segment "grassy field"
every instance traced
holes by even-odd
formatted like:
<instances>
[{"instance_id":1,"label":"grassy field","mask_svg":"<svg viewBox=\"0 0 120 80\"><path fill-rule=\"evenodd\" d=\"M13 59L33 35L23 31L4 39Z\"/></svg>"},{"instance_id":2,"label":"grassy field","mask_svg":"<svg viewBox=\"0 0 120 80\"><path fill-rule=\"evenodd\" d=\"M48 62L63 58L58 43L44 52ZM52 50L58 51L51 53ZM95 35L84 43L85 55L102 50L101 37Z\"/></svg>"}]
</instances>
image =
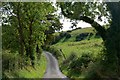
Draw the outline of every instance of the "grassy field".
<instances>
[{"instance_id":1,"label":"grassy field","mask_svg":"<svg viewBox=\"0 0 120 80\"><path fill-rule=\"evenodd\" d=\"M81 41L75 41L76 36L82 33L91 33L95 34L96 33L92 31L95 30L91 27L89 27L87 28L79 29L71 31L69 34L71 34L71 36L68 40L64 41L65 37L64 37L57 43L53 45L51 45L59 49L63 49L62 50L66 57L67 57L73 52L77 54L78 55L82 54L83 53L90 53L95 54L95 57L101 49L102 47L102 39L100 38L94 38L94 34L90 39L91 40L86 39Z\"/></svg>"},{"instance_id":2,"label":"grassy field","mask_svg":"<svg viewBox=\"0 0 120 80\"><path fill-rule=\"evenodd\" d=\"M96 39L86 40L75 42L62 42L64 43L61 42L54 45L52 45L58 49L62 49L62 50L66 57L67 57L72 53L76 53L78 56L82 54L83 53L91 53L95 55L96 56L101 49L102 47L102 40L97 38Z\"/></svg>"},{"instance_id":3,"label":"grassy field","mask_svg":"<svg viewBox=\"0 0 120 80\"><path fill-rule=\"evenodd\" d=\"M72 54L74 54L78 57L76 58L80 58L83 54L90 54L93 56L91 57L96 59L103 48L103 43L101 42L103 42L101 38L99 37L95 37L95 32L93 31L94 29L90 27L91 28L86 28L74 30L69 32L70 35L71 33L71 37L66 40L65 40L66 38L64 37L57 42L56 44L52 45L54 47L58 49L59 50L61 49L66 58L70 58L68 57ZM77 35L78 35L82 33L93 33L93 36L90 37L90 39L87 38L83 40L79 41L75 41ZM73 74L73 78L78 78L78 77L82 78L86 75L86 71L85 73L84 69L82 73L84 74L77 74L73 73L72 76ZM63 73L68 76L69 70L69 69L66 68L68 67L69 65L68 63L68 66L66 66L67 67L62 69L62 71ZM61 65L62 62L66 60L61 59L60 58L59 63L62 67L63 64ZM57 34L58 36L58 33Z\"/></svg>"}]
</instances>

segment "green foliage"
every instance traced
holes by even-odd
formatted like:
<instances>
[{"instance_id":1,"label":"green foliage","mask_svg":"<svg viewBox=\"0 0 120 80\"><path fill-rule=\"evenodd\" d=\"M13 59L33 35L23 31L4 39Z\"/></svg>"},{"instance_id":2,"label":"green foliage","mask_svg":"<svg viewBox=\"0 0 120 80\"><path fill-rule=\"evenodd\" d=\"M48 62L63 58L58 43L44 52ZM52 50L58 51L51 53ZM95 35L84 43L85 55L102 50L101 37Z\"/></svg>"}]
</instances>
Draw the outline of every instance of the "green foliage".
<instances>
[{"instance_id":1,"label":"green foliage","mask_svg":"<svg viewBox=\"0 0 120 80\"><path fill-rule=\"evenodd\" d=\"M3 11L5 11L11 14L6 14L8 19L7 25L6 26L3 21L3 25L3 36L2 34L3 40L3 47L4 49L8 49L12 51L19 51L19 54L23 55L21 56L25 56L25 55L31 59L32 66L33 65L35 64L36 56L36 48L37 46L39 50L41 47L41 45L43 45L46 38L46 36L45 31L49 29L47 28L52 25L50 21L47 19L47 15L50 14L52 14L55 10L51 3L42 3L44 2L38 3L31 3L33 2L27 3L18 2L16 3L5 3L5 7L3 4Z\"/></svg>"},{"instance_id":2,"label":"green foliage","mask_svg":"<svg viewBox=\"0 0 120 80\"><path fill-rule=\"evenodd\" d=\"M52 44L54 44L58 42L59 42L62 37L61 38L58 34L58 36L55 36L53 42L52 40Z\"/></svg>"},{"instance_id":3,"label":"green foliage","mask_svg":"<svg viewBox=\"0 0 120 80\"><path fill-rule=\"evenodd\" d=\"M19 45L19 41L16 39L18 39L18 35L15 35L19 33L17 31L15 27L15 29L11 29L13 28L9 26L5 26L3 27L2 28L2 46L3 44L2 48L5 49L10 49L12 51L18 51L19 50L19 46L17 45ZM9 38L9 36L10 36L10 37Z\"/></svg>"},{"instance_id":4,"label":"green foliage","mask_svg":"<svg viewBox=\"0 0 120 80\"><path fill-rule=\"evenodd\" d=\"M103 67L105 70L105 76L109 77L113 77L117 78L120 77L119 73L120 75L120 43L119 45L120 41L120 27L119 29L120 25L119 23L120 18L120 14L119 16L118 11L120 11L120 2L115 2L117 3L107 3L107 5L109 9L112 16L112 22L110 26L107 31L107 37L105 42L105 46L104 53L105 51L104 57L105 55L104 61L101 61L101 64L105 66ZM107 67L110 66L109 68Z\"/></svg>"},{"instance_id":5,"label":"green foliage","mask_svg":"<svg viewBox=\"0 0 120 80\"><path fill-rule=\"evenodd\" d=\"M78 54L76 55L79 55L85 52L87 52L95 54L96 57L98 53L98 51L99 53L102 48L102 43L101 45L102 41L101 39L92 38L94 39L80 41L76 42L71 42L67 41L63 43L59 42L59 43L52 45L55 47L59 49L62 49L63 50L63 54L64 52L67 57L71 54L70 53L74 51L76 53Z\"/></svg>"},{"instance_id":6,"label":"green foliage","mask_svg":"<svg viewBox=\"0 0 120 80\"><path fill-rule=\"evenodd\" d=\"M59 59L62 61L59 61L60 67L60 68L64 74L70 77L71 78L78 78L78 77L82 79L85 78L90 79L86 76L93 77L98 77L93 74L96 73L98 75L95 70L94 71L94 73L90 72L94 69L90 69L89 67L91 63L95 63L96 62L98 57L99 57L99 52L100 54L103 47L102 40L101 38L95 38L93 35L90 40L84 39L86 40L78 41L76 43L75 39L78 34L87 33L91 33L95 34L95 32L93 32L93 28L84 28L82 29L77 29L70 32L68 33L71 34L71 37L63 43L64 39L66 38L62 38L60 41L53 45L52 46L58 49L62 49L62 52L65 54L66 58L67 59ZM56 35L59 35L57 32ZM89 69L91 70L89 70L88 70L88 67ZM63 41L61 40L63 39ZM86 71L88 71L90 71L88 72ZM93 79L92 77L91 79ZM75 68L72 68L73 67ZM97 71L97 68L96 69ZM92 76L89 76L90 75Z\"/></svg>"},{"instance_id":7,"label":"green foliage","mask_svg":"<svg viewBox=\"0 0 120 80\"><path fill-rule=\"evenodd\" d=\"M56 15L55 14L53 15L48 14L47 16L47 20L51 23L50 27L49 25L47 30L45 30L45 33L46 37L45 44L43 45L47 45L52 44L52 39L53 41L54 37L53 33L55 33L55 31L60 31L60 28L61 30L63 26L62 25L60 22L59 17Z\"/></svg>"},{"instance_id":8,"label":"green foliage","mask_svg":"<svg viewBox=\"0 0 120 80\"><path fill-rule=\"evenodd\" d=\"M80 20L82 19L79 17L83 16L88 16L94 20L96 19L96 14L97 15L99 15L97 18L99 21L102 21L102 16L106 17L106 18L110 19L109 12L108 14L108 9L107 9L105 4L104 3L96 2L90 2L92 3L86 2L87 3L79 2L65 2L59 3L58 1L58 6L61 8L62 12L62 13L64 16L69 18L73 20L75 19L76 20Z\"/></svg>"},{"instance_id":9,"label":"green foliage","mask_svg":"<svg viewBox=\"0 0 120 80\"><path fill-rule=\"evenodd\" d=\"M80 75L83 69L88 67L88 64L91 62L93 62L93 56L91 54L87 53L84 53L81 55L82 56L77 58L70 62L72 63L69 64L68 71L69 69L68 74L68 76L72 77L72 76L76 77Z\"/></svg>"},{"instance_id":10,"label":"green foliage","mask_svg":"<svg viewBox=\"0 0 120 80\"><path fill-rule=\"evenodd\" d=\"M85 77L83 80L91 80L89 79L93 80L97 80L96 79L100 80L104 80L104 78L101 78L98 74L97 72L93 71L92 71L86 76Z\"/></svg>"},{"instance_id":11,"label":"green foliage","mask_svg":"<svg viewBox=\"0 0 120 80\"><path fill-rule=\"evenodd\" d=\"M52 53L53 55L54 56L59 60L62 56L63 58L62 53L63 52L59 51L61 50L53 46L44 46L44 50L46 50Z\"/></svg>"},{"instance_id":12,"label":"green foliage","mask_svg":"<svg viewBox=\"0 0 120 80\"><path fill-rule=\"evenodd\" d=\"M77 58L76 53L73 52L64 60L63 61L60 65L62 66L60 66L61 70L69 69L68 68L71 62L75 60Z\"/></svg>"},{"instance_id":13,"label":"green foliage","mask_svg":"<svg viewBox=\"0 0 120 80\"><path fill-rule=\"evenodd\" d=\"M3 57L2 63L3 67L3 74L5 70L6 71L14 71L16 69L21 69L26 66L30 65L30 59L29 59L25 57L23 57L17 53L10 53L10 51L3 51L2 57Z\"/></svg>"},{"instance_id":14,"label":"green foliage","mask_svg":"<svg viewBox=\"0 0 120 80\"><path fill-rule=\"evenodd\" d=\"M118 12L120 11L120 6L119 8L120 2L112 3L113 2L109 3L106 2L106 4L102 3L97 3L97 2L93 4L94 3L85 3L69 2L62 2L64 3L59 3L62 10L63 15L71 19L82 20L86 22L91 24L93 28L94 27L98 33L102 38L104 42L105 50L103 48L104 52L104 61L102 61L102 59L100 64L104 66L101 67L104 69L104 76L111 77L109 78L114 77L118 78L120 73L120 48L119 50L120 46L120 27L119 29L120 24L119 26L120 21L119 23L120 16ZM105 29L104 26L99 25L96 21L95 23L95 16L98 15L98 20L102 21L101 17L104 16L107 18L109 23L111 23L109 28ZM110 66L109 68L107 67ZM112 19L112 23L111 21ZM99 10L96 10L97 9Z\"/></svg>"},{"instance_id":15,"label":"green foliage","mask_svg":"<svg viewBox=\"0 0 120 80\"><path fill-rule=\"evenodd\" d=\"M88 28L81 28L83 29L79 28L81 29L78 28L70 31L64 32L55 33L55 35L54 33L55 37L53 41L53 44L61 42L75 42L76 40L79 41L79 34L84 34L89 33L87 37L86 38L86 39L90 39L98 36L99 35L94 35L97 33L93 31L95 30L91 27L86 27Z\"/></svg>"},{"instance_id":16,"label":"green foliage","mask_svg":"<svg viewBox=\"0 0 120 80\"><path fill-rule=\"evenodd\" d=\"M82 33L76 36L76 41L80 41L86 39L88 36L89 38L94 34L90 33Z\"/></svg>"},{"instance_id":17,"label":"green foliage","mask_svg":"<svg viewBox=\"0 0 120 80\"><path fill-rule=\"evenodd\" d=\"M70 32L60 32L59 35L55 35L54 40L53 39L52 44L54 44L58 42L62 39L65 38L63 42L64 42L70 38L71 36L72 35L68 33Z\"/></svg>"},{"instance_id":18,"label":"green foliage","mask_svg":"<svg viewBox=\"0 0 120 80\"><path fill-rule=\"evenodd\" d=\"M66 36L67 39L71 37L71 34L67 33Z\"/></svg>"},{"instance_id":19,"label":"green foliage","mask_svg":"<svg viewBox=\"0 0 120 80\"><path fill-rule=\"evenodd\" d=\"M24 63L30 63L30 60L24 61L26 60L24 56L24 58L22 57L18 54L16 56L12 54L14 53L9 53L8 51L4 51L3 56L3 66L2 64L3 68L3 72L1 73L3 73L2 78L6 80L7 77L7 79L10 78L21 78L19 79L24 78L26 79L31 78L42 78L44 75L47 63L46 64L46 59L44 55L41 55L41 59L36 62L39 64L37 64L33 67L28 64L28 65ZM22 66L22 68L20 68L20 63ZM9 62L9 63L6 62L10 61ZM23 61L20 60L25 60Z\"/></svg>"}]
</instances>

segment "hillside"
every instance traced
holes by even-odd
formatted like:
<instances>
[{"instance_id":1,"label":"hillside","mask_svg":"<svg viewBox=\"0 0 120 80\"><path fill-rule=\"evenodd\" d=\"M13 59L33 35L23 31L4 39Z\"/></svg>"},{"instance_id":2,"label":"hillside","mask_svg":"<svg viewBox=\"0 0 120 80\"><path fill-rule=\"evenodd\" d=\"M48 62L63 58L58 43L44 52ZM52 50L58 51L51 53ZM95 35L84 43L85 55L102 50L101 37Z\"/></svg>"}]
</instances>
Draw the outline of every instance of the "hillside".
<instances>
[{"instance_id":1,"label":"hillside","mask_svg":"<svg viewBox=\"0 0 120 80\"><path fill-rule=\"evenodd\" d=\"M59 33L54 33L56 34L60 36L61 36L60 40L57 40L59 41L51 46L61 52L64 56L64 59L62 56L62 60L60 57L59 62L59 63L61 66L61 70L62 70L65 75L66 73L66 75L71 77L71 75L72 75L73 78L77 78L78 76L79 75L79 77L83 76L81 73L81 75L79 74L75 75L77 74L74 74L76 72L72 71L73 72L74 72L73 74L72 72L70 76L70 72L68 69L68 65L70 68L70 64L73 63L72 60L74 57L75 55L76 59L78 59L82 56L84 55L88 56L93 59L95 60L98 56L100 51L101 51L103 46L102 41L102 39L97 35L96 35L95 31L93 31L94 29L90 27L90 28L77 29L75 30L65 32ZM67 61L68 62L66 65L63 63ZM70 61L70 59L71 55L73 58L72 57ZM79 40L75 40L77 39L77 36ZM82 36L82 40L81 38ZM90 34L92 35L89 35ZM83 72L84 74L84 71Z\"/></svg>"},{"instance_id":2,"label":"hillside","mask_svg":"<svg viewBox=\"0 0 120 80\"><path fill-rule=\"evenodd\" d=\"M96 33L95 32L93 28L91 27L86 27L88 28L77 29L73 30L60 33L54 33L58 35L56 36L63 34L64 34L60 40L55 44L51 45L54 47L59 48L57 49L62 49L62 50L65 55L66 56L67 56L72 53L75 53L79 55L79 54L86 53L94 53L92 54L96 53L97 55L97 52L101 49L102 45L101 46L102 40L99 36L95 36ZM89 36L84 35L86 36L83 35L82 37L85 39L77 41L76 42L77 36L79 36L81 34L86 34L86 33L92 33L91 37L89 34L87 35ZM65 34L66 32L68 36L69 33L70 37L67 38ZM81 37L81 35L80 37L77 38L82 38Z\"/></svg>"}]
</instances>

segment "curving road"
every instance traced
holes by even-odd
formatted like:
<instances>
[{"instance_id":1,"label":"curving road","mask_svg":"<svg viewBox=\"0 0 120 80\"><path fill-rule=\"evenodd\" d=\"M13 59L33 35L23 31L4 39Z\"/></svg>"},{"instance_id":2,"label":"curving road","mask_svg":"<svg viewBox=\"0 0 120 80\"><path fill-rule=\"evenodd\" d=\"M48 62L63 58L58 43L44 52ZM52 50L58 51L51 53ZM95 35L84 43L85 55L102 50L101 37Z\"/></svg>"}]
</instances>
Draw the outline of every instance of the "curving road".
<instances>
[{"instance_id":1,"label":"curving road","mask_svg":"<svg viewBox=\"0 0 120 80\"><path fill-rule=\"evenodd\" d=\"M63 75L59 68L57 59L50 53L46 51L44 51L44 53L47 59L47 67L46 71L44 75L44 78L67 78L64 74Z\"/></svg>"}]
</instances>

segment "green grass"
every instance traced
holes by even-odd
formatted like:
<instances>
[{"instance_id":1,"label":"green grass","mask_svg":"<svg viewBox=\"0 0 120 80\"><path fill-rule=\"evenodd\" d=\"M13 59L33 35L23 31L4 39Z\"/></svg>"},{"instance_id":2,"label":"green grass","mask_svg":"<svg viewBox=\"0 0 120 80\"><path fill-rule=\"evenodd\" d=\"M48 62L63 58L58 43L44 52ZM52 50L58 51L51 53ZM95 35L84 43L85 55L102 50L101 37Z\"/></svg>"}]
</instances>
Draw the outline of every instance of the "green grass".
<instances>
[{"instance_id":1,"label":"green grass","mask_svg":"<svg viewBox=\"0 0 120 80\"><path fill-rule=\"evenodd\" d=\"M76 36L74 35L78 35L79 32L79 34L84 33L88 33L86 32L95 33L93 32L94 28L90 27L86 27L88 28L76 29L78 30L74 30L69 34Z\"/></svg>"},{"instance_id":2,"label":"green grass","mask_svg":"<svg viewBox=\"0 0 120 80\"><path fill-rule=\"evenodd\" d=\"M64 37L58 42L72 42L76 40L76 36L77 36L82 33L91 33L95 34L94 29L95 28L89 27L85 28L79 29L74 30L71 30L71 32L67 32L72 36L70 38L65 41L66 38ZM57 36L61 33L59 32L54 33L55 36ZM62 31L65 32L67 31Z\"/></svg>"},{"instance_id":3,"label":"green grass","mask_svg":"<svg viewBox=\"0 0 120 80\"><path fill-rule=\"evenodd\" d=\"M100 38L94 38L94 34L93 37L90 38L90 40L84 39L86 40L78 41L76 42L75 40L77 35L81 34L82 33L91 33L95 34L96 33L92 30L95 30L91 27L87 27L89 28L86 28L74 30L68 33L72 35L71 36L68 40L64 41L65 39L65 37L64 37L57 43L53 45L51 45L59 49L62 49L63 52L66 56L67 57L72 53L74 52L75 53L78 55L81 55L83 53L90 53L95 54L95 57L101 49L102 47L102 39ZM56 33L57 35L59 34L57 33Z\"/></svg>"},{"instance_id":4,"label":"green grass","mask_svg":"<svg viewBox=\"0 0 120 80\"><path fill-rule=\"evenodd\" d=\"M94 30L92 27L88 27L86 28L74 30L69 34L71 34L71 38L67 40L70 41L75 41L77 35L81 34L82 33L94 33L93 29Z\"/></svg>"},{"instance_id":5,"label":"green grass","mask_svg":"<svg viewBox=\"0 0 120 80\"><path fill-rule=\"evenodd\" d=\"M35 68L34 68L30 66L28 66L22 69L18 69L14 71L10 72L6 71L5 74L8 76L6 77L13 78L42 78L46 69L46 59L44 55L42 54L41 58L38 63L38 64L35 65Z\"/></svg>"},{"instance_id":6,"label":"green grass","mask_svg":"<svg viewBox=\"0 0 120 80\"><path fill-rule=\"evenodd\" d=\"M95 39L94 34L90 39L89 41L86 37L86 39L81 41L77 41L75 40L77 35L81 34L82 33L91 33L95 34L94 30L93 32L94 29L90 27L91 28L86 28L74 30L68 33L72 35L71 36L68 40L64 40L67 38L64 37L57 43L53 45L52 46L58 49L62 49L63 54L66 56L67 59L72 53L76 54L77 58L78 57L82 56L82 54L92 54L92 57L96 59L103 48L103 43L101 42L103 42L101 38L100 37L96 38ZM84 78L86 74L81 74L82 75L78 74L74 74L73 78L79 78L77 77L82 78ZM63 68L62 71L65 75L68 75L68 71L69 72L67 68ZM61 59L60 58L59 63L62 67L61 63L65 60ZM84 73L84 69L83 72ZM58 33L57 34L58 36Z\"/></svg>"},{"instance_id":7,"label":"green grass","mask_svg":"<svg viewBox=\"0 0 120 80\"><path fill-rule=\"evenodd\" d=\"M91 55L95 58L97 58L99 54L102 49L102 45L103 47L102 43L102 39L100 38L93 38L89 40L85 40L77 42L68 42L60 43L60 42L54 45L52 45L58 49L62 49L63 53L66 57L67 58L73 53L77 55L77 57L83 56L81 55L85 53L88 54L93 54ZM82 78L84 78L85 75L83 74L80 75L79 74L75 76L74 74L73 78L79 78L77 77L76 76L78 76L79 75L79 77ZM62 71L65 75L68 75L68 71L65 67ZM63 61L59 61L59 64L63 63L61 62Z\"/></svg>"},{"instance_id":8,"label":"green grass","mask_svg":"<svg viewBox=\"0 0 120 80\"><path fill-rule=\"evenodd\" d=\"M54 45L53 46L59 49L62 49L63 52L66 56L67 57L72 53L74 52L75 53L78 55L81 55L83 53L90 53L95 54L95 57L101 49L102 47L102 39L98 39L96 38L97 39L85 40L77 42L70 42L58 43Z\"/></svg>"}]
</instances>

